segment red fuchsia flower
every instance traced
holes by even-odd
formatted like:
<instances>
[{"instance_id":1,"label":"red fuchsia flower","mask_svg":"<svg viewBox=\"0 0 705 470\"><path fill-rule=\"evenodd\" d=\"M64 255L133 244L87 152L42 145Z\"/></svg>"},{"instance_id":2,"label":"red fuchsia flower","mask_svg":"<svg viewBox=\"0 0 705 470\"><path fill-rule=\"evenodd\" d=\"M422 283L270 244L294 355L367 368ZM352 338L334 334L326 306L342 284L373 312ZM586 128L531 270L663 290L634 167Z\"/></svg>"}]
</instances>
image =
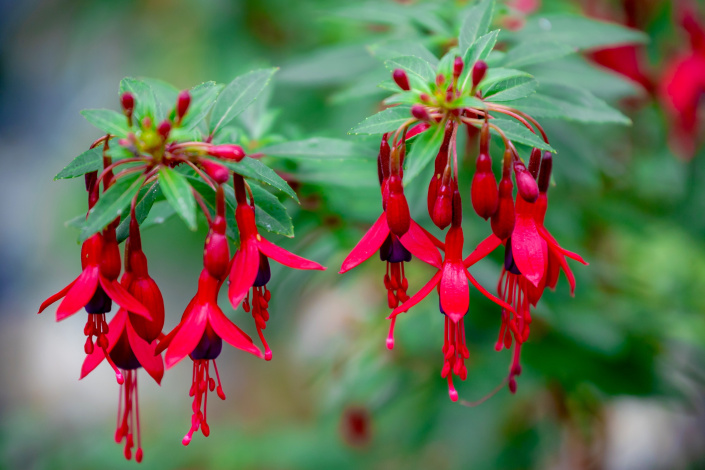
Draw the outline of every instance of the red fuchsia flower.
<instances>
[{"instance_id":1,"label":"red fuchsia flower","mask_svg":"<svg viewBox=\"0 0 705 470\"><path fill-rule=\"evenodd\" d=\"M288 267L303 270L325 270L326 268L317 263L298 256L268 241L259 234L256 226L254 204L254 200L250 193L251 205L248 204L244 179L240 175L234 174L234 185L237 202L236 219L239 232L241 245L239 250L235 253L230 271L229 299L235 309L242 301L245 312L251 312L256 324L257 331L265 349L264 359L271 360L272 353L263 335L263 331L269 318L268 306L271 298L271 293L267 288L267 284L271 278L271 274L269 262L270 258Z\"/></svg>"},{"instance_id":2,"label":"red fuchsia flower","mask_svg":"<svg viewBox=\"0 0 705 470\"><path fill-rule=\"evenodd\" d=\"M705 27L698 19L694 11L685 9L681 14L681 25L690 37L691 48L689 52L676 55L667 65L661 81L661 94L664 104L674 120L671 130L671 142L675 151L684 158L692 158L699 142L698 133L700 120L698 116L698 112L702 98L705 94Z\"/></svg>"},{"instance_id":3,"label":"red fuchsia flower","mask_svg":"<svg viewBox=\"0 0 705 470\"><path fill-rule=\"evenodd\" d=\"M390 158L391 152L385 134L382 140L378 159L379 179L382 193L384 210L378 219L353 249L343 262L340 273L344 273L354 268L368 259L379 250L380 260L386 262L386 273L384 277L384 285L388 292L388 306L393 309L410 298L407 296L408 282L405 276L404 262L411 262L412 254L421 260L435 267L440 268L442 260L436 246L442 246L441 242L437 240L409 217L409 226L406 232L400 236L393 232L390 226L388 218L387 188L390 177ZM396 318L392 318L389 334L386 342L388 349L392 349L394 345L394 330Z\"/></svg>"},{"instance_id":4,"label":"red fuchsia flower","mask_svg":"<svg viewBox=\"0 0 705 470\"><path fill-rule=\"evenodd\" d=\"M155 354L156 338L160 335L164 322L164 305L162 296L156 284L149 275L147 268L147 260L141 248L140 236L133 205L130 228L130 236L126 245L126 261L121 283L133 295L148 307L153 316L150 322L140 316L121 308L108 325L106 335L107 347L94 349L85 359L81 371L81 379L88 375L106 358L110 364L125 380L120 386L118 421L115 437L116 442L125 441L124 454L127 460L131 459L135 434L137 439L136 461L141 462L143 454L141 442L137 381L137 370L142 366L159 385L164 373L163 361L160 354Z\"/></svg>"},{"instance_id":5,"label":"red fuchsia flower","mask_svg":"<svg viewBox=\"0 0 705 470\"><path fill-rule=\"evenodd\" d=\"M225 398L215 360L221 352L223 339L234 347L263 358L263 354L253 343L251 338L228 319L217 304L218 293L227 276L230 261L228 243L225 233L226 227L224 193L222 187L218 185L216 195L216 216L211 224L204 251L204 266L199 279L198 291L187 307L180 322L159 344L156 350L158 354L166 348L166 368L171 367L188 355L193 359L193 376L189 395L193 397L191 426L181 443L188 446L194 433L200 428L204 436L208 437L210 430L207 421L207 393L216 389L216 382L210 375L210 365L212 361L217 381L217 394L223 401Z\"/></svg>"},{"instance_id":6,"label":"red fuchsia flower","mask_svg":"<svg viewBox=\"0 0 705 470\"><path fill-rule=\"evenodd\" d=\"M458 394L453 384L453 374L464 380L468 376L464 361L470 356L465 341L464 317L469 310L469 286L468 281L487 297L505 309L512 310L512 306L494 296L478 283L465 267L462 255L462 250L464 239L461 223L462 217L460 195L456 185L453 196L453 219L452 224L446 235L445 244L445 256L443 262L438 271L425 286L404 303L393 310L389 318L393 319L400 314L407 311L428 295L436 287L438 292L440 310L445 316L444 346L442 350L444 355L444 365L440 376L448 380L449 395L452 401L458 401Z\"/></svg>"}]
</instances>

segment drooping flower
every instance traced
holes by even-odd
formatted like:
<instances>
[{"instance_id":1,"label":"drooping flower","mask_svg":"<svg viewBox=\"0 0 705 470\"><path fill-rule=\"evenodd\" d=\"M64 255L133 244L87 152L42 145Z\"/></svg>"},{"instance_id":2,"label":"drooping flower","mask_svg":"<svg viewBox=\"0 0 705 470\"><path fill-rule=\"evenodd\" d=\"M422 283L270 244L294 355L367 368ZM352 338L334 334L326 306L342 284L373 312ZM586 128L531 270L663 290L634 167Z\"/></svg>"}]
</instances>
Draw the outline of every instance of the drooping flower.
<instances>
[{"instance_id":1,"label":"drooping flower","mask_svg":"<svg viewBox=\"0 0 705 470\"><path fill-rule=\"evenodd\" d=\"M244 310L252 313L259 336L265 349L265 360L271 360L272 353L263 335L263 331L269 318L268 305L271 298L271 292L266 288L271 276L269 258L294 269L307 270L325 270L326 268L317 263L298 256L268 241L258 233L255 220L254 199L248 205L244 180L240 175L234 174L235 195L237 199L236 218L241 244L239 250L235 253L230 271L229 299L235 309L242 301Z\"/></svg>"},{"instance_id":2,"label":"drooping flower","mask_svg":"<svg viewBox=\"0 0 705 470\"><path fill-rule=\"evenodd\" d=\"M441 257L436 246L444 245L409 217L409 228L401 237L391 231L388 221L385 199L386 193L385 189L389 179L390 151L385 134L382 140L378 161L379 175L384 209L381 215L344 260L339 273L344 273L354 268L371 257L378 249L381 261L386 262L386 272L384 278L384 284L388 294L388 306L392 309L409 299L407 294L408 284L405 274L404 262L411 262L412 255L435 267L440 268L442 262ZM392 349L394 345L394 331L396 316L391 321L390 328L386 343L388 348Z\"/></svg>"},{"instance_id":3,"label":"drooping flower","mask_svg":"<svg viewBox=\"0 0 705 470\"><path fill-rule=\"evenodd\" d=\"M193 362L193 375L189 395L193 397L191 426L181 443L188 446L194 433L200 429L205 437L211 432L207 420L207 393L216 389L216 381L210 376L210 365L212 361L217 381L217 394L223 401L225 398L215 360L221 352L223 340L235 347L262 358L263 354L253 343L251 338L227 318L217 303L218 293L227 276L230 258L226 232L224 191L219 185L216 192L216 216L212 222L205 244L204 255L204 268L200 275L197 293L187 307L179 324L165 337L161 340L157 349L158 353L166 349L165 365L169 369L189 354Z\"/></svg>"}]
</instances>

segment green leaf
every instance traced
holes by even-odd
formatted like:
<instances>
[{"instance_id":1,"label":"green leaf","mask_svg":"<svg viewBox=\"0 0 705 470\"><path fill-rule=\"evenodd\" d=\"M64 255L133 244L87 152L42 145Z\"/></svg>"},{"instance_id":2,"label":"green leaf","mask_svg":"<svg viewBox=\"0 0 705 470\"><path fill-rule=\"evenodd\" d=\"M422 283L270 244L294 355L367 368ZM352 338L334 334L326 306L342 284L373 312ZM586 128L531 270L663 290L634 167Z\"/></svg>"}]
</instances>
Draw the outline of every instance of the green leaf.
<instances>
[{"instance_id":1,"label":"green leaf","mask_svg":"<svg viewBox=\"0 0 705 470\"><path fill-rule=\"evenodd\" d=\"M420 86L425 89L428 89L428 84L434 82L436 74L433 66L426 61L420 58L412 56L403 56L385 61L386 68L391 71L398 68L405 70L413 88L414 82L417 86L415 88Z\"/></svg>"},{"instance_id":2,"label":"green leaf","mask_svg":"<svg viewBox=\"0 0 705 470\"><path fill-rule=\"evenodd\" d=\"M143 187L135 208L135 212L137 221L141 227L149 214L155 202L158 198L163 196L159 185L159 181L155 181L150 187ZM117 239L119 243L126 239L129 234L129 226L131 218L129 213L121 222L116 231Z\"/></svg>"},{"instance_id":3,"label":"green leaf","mask_svg":"<svg viewBox=\"0 0 705 470\"><path fill-rule=\"evenodd\" d=\"M113 110L105 109L88 109L81 111L81 115L91 124L106 133L120 137L126 137L129 132L129 129L126 116Z\"/></svg>"},{"instance_id":4,"label":"green leaf","mask_svg":"<svg viewBox=\"0 0 705 470\"><path fill-rule=\"evenodd\" d=\"M223 85L217 84L213 81L209 81L196 86L190 89L191 99L189 107L180 127L189 130L195 128L208 114L212 108L219 94L223 88Z\"/></svg>"},{"instance_id":5,"label":"green leaf","mask_svg":"<svg viewBox=\"0 0 705 470\"><path fill-rule=\"evenodd\" d=\"M234 172L246 177L256 180L271 186L283 192L291 197L298 202L298 198L296 194L286 181L281 178L276 172L258 160L246 157L239 162L229 161L220 161Z\"/></svg>"},{"instance_id":6,"label":"green leaf","mask_svg":"<svg viewBox=\"0 0 705 470\"><path fill-rule=\"evenodd\" d=\"M500 128L505 133L506 137L515 143L523 144L528 146L550 151L555 153L555 150L550 145L545 143L541 138L541 137L533 133L520 123L516 121L502 118L491 119L490 122ZM491 129L492 133L496 133L495 129Z\"/></svg>"},{"instance_id":7,"label":"green leaf","mask_svg":"<svg viewBox=\"0 0 705 470\"><path fill-rule=\"evenodd\" d=\"M166 201L159 201L154 204L145 220L140 225L141 232L153 226L162 224L176 214L176 213L172 206Z\"/></svg>"},{"instance_id":8,"label":"green leaf","mask_svg":"<svg viewBox=\"0 0 705 470\"><path fill-rule=\"evenodd\" d=\"M386 109L366 119L349 131L349 134L382 134L397 129L408 120L411 119L410 106L397 106Z\"/></svg>"},{"instance_id":9,"label":"green leaf","mask_svg":"<svg viewBox=\"0 0 705 470\"><path fill-rule=\"evenodd\" d=\"M86 151L76 157L61 171L54 177L54 180L74 178L90 172L102 170L103 166L103 157L102 146L99 146Z\"/></svg>"},{"instance_id":10,"label":"green leaf","mask_svg":"<svg viewBox=\"0 0 705 470\"><path fill-rule=\"evenodd\" d=\"M226 125L249 106L267 86L273 75L279 69L275 68L256 70L240 76L236 78L226 86L216 99L211 116L210 129L212 135L219 129Z\"/></svg>"},{"instance_id":11,"label":"green leaf","mask_svg":"<svg viewBox=\"0 0 705 470\"><path fill-rule=\"evenodd\" d=\"M442 125L435 125L420 134L414 142L406 159L406 167L403 180L405 186L421 174L424 169L434 158L437 154L443 141L444 129Z\"/></svg>"},{"instance_id":12,"label":"green leaf","mask_svg":"<svg viewBox=\"0 0 705 470\"><path fill-rule=\"evenodd\" d=\"M470 107L478 109L486 109L487 106L485 102L478 98L470 96L463 96L458 100L452 103L454 108L463 108Z\"/></svg>"},{"instance_id":13,"label":"green leaf","mask_svg":"<svg viewBox=\"0 0 705 470\"><path fill-rule=\"evenodd\" d=\"M575 53L577 49L568 44L549 41L537 42L522 43L506 52L503 66L510 67L521 67L535 64L539 64L559 59L565 56Z\"/></svg>"},{"instance_id":14,"label":"green leaf","mask_svg":"<svg viewBox=\"0 0 705 470\"><path fill-rule=\"evenodd\" d=\"M471 76L474 64L479 60L486 60L493 49L497 41L499 30L495 30L482 36L475 41L463 56L465 66L460 78L460 82L463 84L462 88L464 89Z\"/></svg>"},{"instance_id":15,"label":"green leaf","mask_svg":"<svg viewBox=\"0 0 705 470\"><path fill-rule=\"evenodd\" d=\"M144 81L131 77L127 77L121 80L119 90L121 95L126 92L130 92L134 95L135 107L133 114L135 121L139 122L145 117L149 117L156 120L163 119L166 115L162 117L157 112L157 106L155 96L151 87Z\"/></svg>"},{"instance_id":16,"label":"green leaf","mask_svg":"<svg viewBox=\"0 0 705 470\"><path fill-rule=\"evenodd\" d=\"M534 93L539 84L532 76L515 76L495 83L490 87L485 89L483 98L487 101L498 102L510 101L522 98Z\"/></svg>"},{"instance_id":17,"label":"green leaf","mask_svg":"<svg viewBox=\"0 0 705 470\"><path fill-rule=\"evenodd\" d=\"M439 63L438 58L421 43L417 41L409 40L390 40L368 46L368 49L374 56L384 60L392 59L397 57L406 56L414 56L422 59L435 66Z\"/></svg>"},{"instance_id":18,"label":"green leaf","mask_svg":"<svg viewBox=\"0 0 705 470\"><path fill-rule=\"evenodd\" d=\"M361 158L370 158L375 157L374 151L371 152L370 149L356 143L340 139L319 137L298 141L286 142L273 145L257 150L265 155L295 159L318 160Z\"/></svg>"},{"instance_id":19,"label":"green leaf","mask_svg":"<svg viewBox=\"0 0 705 470\"><path fill-rule=\"evenodd\" d=\"M179 91L176 87L162 80L151 78L143 78L142 81L150 87L156 103L156 113L155 117L158 122L163 120L169 117L171 111L175 109L177 99Z\"/></svg>"},{"instance_id":20,"label":"green leaf","mask_svg":"<svg viewBox=\"0 0 705 470\"><path fill-rule=\"evenodd\" d=\"M552 85L546 91L512 103L512 106L535 117L542 118L554 118L587 123L612 123L629 125L632 121L620 112L585 90L575 87Z\"/></svg>"},{"instance_id":21,"label":"green leaf","mask_svg":"<svg viewBox=\"0 0 705 470\"><path fill-rule=\"evenodd\" d=\"M524 27L515 34L519 44L534 42L539 42L543 43L547 41L573 47L581 50L609 46L648 42L648 37L645 33L616 24L590 19L582 16L562 14L552 14L533 17L528 20Z\"/></svg>"},{"instance_id":22,"label":"green leaf","mask_svg":"<svg viewBox=\"0 0 705 470\"><path fill-rule=\"evenodd\" d=\"M116 218L121 216L129 206L133 197L137 194L144 180L144 174L126 176L119 179L106 191L102 195L94 207L89 211L89 215L80 233L80 241L84 241L91 236L101 230Z\"/></svg>"},{"instance_id":23,"label":"green leaf","mask_svg":"<svg viewBox=\"0 0 705 470\"><path fill-rule=\"evenodd\" d=\"M196 219L196 203L189 183L185 176L167 167L164 167L159 170L159 178L160 186L167 200L191 230L196 230L197 226Z\"/></svg>"},{"instance_id":24,"label":"green leaf","mask_svg":"<svg viewBox=\"0 0 705 470\"><path fill-rule=\"evenodd\" d=\"M469 47L480 37L484 35L488 32L493 17L495 4L494 0L481 0L468 10L461 27L458 44L461 56L464 56Z\"/></svg>"},{"instance_id":25,"label":"green leaf","mask_svg":"<svg viewBox=\"0 0 705 470\"><path fill-rule=\"evenodd\" d=\"M256 184L250 185L255 201L255 213L257 226L270 232L290 237L294 237L294 227L291 218L282 204L275 196Z\"/></svg>"}]
</instances>

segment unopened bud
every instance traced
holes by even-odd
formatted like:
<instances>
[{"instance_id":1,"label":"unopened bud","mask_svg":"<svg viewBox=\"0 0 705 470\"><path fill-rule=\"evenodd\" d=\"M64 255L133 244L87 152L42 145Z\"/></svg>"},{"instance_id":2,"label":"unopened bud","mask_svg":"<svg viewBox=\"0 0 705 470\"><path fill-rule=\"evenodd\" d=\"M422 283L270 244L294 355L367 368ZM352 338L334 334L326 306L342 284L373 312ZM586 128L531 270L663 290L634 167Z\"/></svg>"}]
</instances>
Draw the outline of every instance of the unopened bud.
<instances>
[{"instance_id":1,"label":"unopened bud","mask_svg":"<svg viewBox=\"0 0 705 470\"><path fill-rule=\"evenodd\" d=\"M417 104L412 106L411 110L411 114L417 119L421 120L422 121L427 121L431 119L425 107Z\"/></svg>"},{"instance_id":2,"label":"unopened bud","mask_svg":"<svg viewBox=\"0 0 705 470\"><path fill-rule=\"evenodd\" d=\"M546 151L544 154L542 159L538 184L539 191L542 193L546 193L550 184L551 173L552 169L552 156L551 152Z\"/></svg>"},{"instance_id":3,"label":"unopened bud","mask_svg":"<svg viewBox=\"0 0 705 470\"><path fill-rule=\"evenodd\" d=\"M161 137L165 140L166 140L171 130L172 126L170 121L168 120L163 120L159 125L157 129L157 131Z\"/></svg>"},{"instance_id":4,"label":"unopened bud","mask_svg":"<svg viewBox=\"0 0 705 470\"><path fill-rule=\"evenodd\" d=\"M436 77L436 85L439 87L443 86L443 85L445 82L445 76L442 74L438 74Z\"/></svg>"},{"instance_id":5,"label":"unopened bud","mask_svg":"<svg viewBox=\"0 0 705 470\"><path fill-rule=\"evenodd\" d=\"M401 69L395 69L392 74L393 79L395 82L402 90L409 91L410 89L408 78L405 71Z\"/></svg>"},{"instance_id":6,"label":"unopened bud","mask_svg":"<svg viewBox=\"0 0 705 470\"><path fill-rule=\"evenodd\" d=\"M502 240L507 239L512 233L515 221L515 214L513 196L513 185L510 174L505 174L502 178L499 185L499 200L497 210L492 216L491 221L491 227L495 235Z\"/></svg>"},{"instance_id":7,"label":"unopened bud","mask_svg":"<svg viewBox=\"0 0 705 470\"><path fill-rule=\"evenodd\" d=\"M539 192L537 183L533 176L529 173L523 163L519 162L514 164L514 169L518 193L525 201L531 203L535 202L538 197Z\"/></svg>"},{"instance_id":8,"label":"unopened bud","mask_svg":"<svg viewBox=\"0 0 705 470\"><path fill-rule=\"evenodd\" d=\"M422 102L426 103L430 103L431 102L431 98L428 94L424 93L419 94L419 98Z\"/></svg>"},{"instance_id":9,"label":"unopened bud","mask_svg":"<svg viewBox=\"0 0 705 470\"><path fill-rule=\"evenodd\" d=\"M218 162L217 162L203 158L199 160L199 163L206 173L216 182L220 184L226 183L229 179L230 175L229 169L224 165Z\"/></svg>"},{"instance_id":10,"label":"unopened bud","mask_svg":"<svg viewBox=\"0 0 705 470\"><path fill-rule=\"evenodd\" d=\"M390 231L399 237L403 236L409 229L410 225L410 214L407 201L404 195L401 178L395 174L389 177L389 193L386 206L387 220Z\"/></svg>"},{"instance_id":11,"label":"unopened bud","mask_svg":"<svg viewBox=\"0 0 705 470\"><path fill-rule=\"evenodd\" d=\"M464 67L464 63L461 57L456 57L454 61L453 71L453 75L456 80L462 73Z\"/></svg>"},{"instance_id":12,"label":"unopened bud","mask_svg":"<svg viewBox=\"0 0 705 470\"><path fill-rule=\"evenodd\" d=\"M487 70L487 66L486 62L480 60L475 63L473 67L472 74L472 79L473 87L477 87L482 80L485 76Z\"/></svg>"},{"instance_id":13,"label":"unopened bud","mask_svg":"<svg viewBox=\"0 0 705 470\"><path fill-rule=\"evenodd\" d=\"M489 154L485 153L480 153L476 161L476 169L471 188L471 199L473 208L478 215L486 220L493 215L497 210L499 201L499 197L497 185L492 169L492 163Z\"/></svg>"},{"instance_id":14,"label":"unopened bud","mask_svg":"<svg viewBox=\"0 0 705 470\"><path fill-rule=\"evenodd\" d=\"M535 179L538 178L539 170L541 164L541 160L542 154L541 150L537 148L533 148L530 157L528 169L530 173Z\"/></svg>"},{"instance_id":15,"label":"unopened bud","mask_svg":"<svg viewBox=\"0 0 705 470\"><path fill-rule=\"evenodd\" d=\"M180 122L186 113L190 104L191 98L190 92L187 90L183 90L185 91L180 92L177 99L176 114L177 122Z\"/></svg>"},{"instance_id":16,"label":"unopened bud","mask_svg":"<svg viewBox=\"0 0 705 470\"><path fill-rule=\"evenodd\" d=\"M453 214L452 205L452 192L449 184L443 184L438 190L438 194L436 198L431 217L433 222L439 229L443 230L451 223Z\"/></svg>"},{"instance_id":17,"label":"unopened bud","mask_svg":"<svg viewBox=\"0 0 705 470\"><path fill-rule=\"evenodd\" d=\"M208 149L207 153L212 156L214 156L228 160L240 161L245 156L245 152L239 145L231 144L224 144L212 146Z\"/></svg>"},{"instance_id":18,"label":"unopened bud","mask_svg":"<svg viewBox=\"0 0 705 470\"><path fill-rule=\"evenodd\" d=\"M133 94L129 92L124 92L121 97L121 103L124 113L131 116L134 109L135 100Z\"/></svg>"}]
</instances>

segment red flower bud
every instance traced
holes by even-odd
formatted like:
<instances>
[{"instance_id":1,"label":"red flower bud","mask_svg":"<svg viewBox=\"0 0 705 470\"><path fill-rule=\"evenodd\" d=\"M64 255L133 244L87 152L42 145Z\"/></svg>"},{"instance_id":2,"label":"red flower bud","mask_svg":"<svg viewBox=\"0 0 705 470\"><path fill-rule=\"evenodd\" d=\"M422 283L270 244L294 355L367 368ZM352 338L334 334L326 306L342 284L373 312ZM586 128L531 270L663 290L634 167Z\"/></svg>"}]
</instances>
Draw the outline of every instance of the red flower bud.
<instances>
[{"instance_id":1,"label":"red flower bud","mask_svg":"<svg viewBox=\"0 0 705 470\"><path fill-rule=\"evenodd\" d=\"M220 145L211 146L207 152L209 155L229 160L240 161L245 156L245 152L239 145L229 144L224 144Z\"/></svg>"},{"instance_id":2,"label":"red flower bud","mask_svg":"<svg viewBox=\"0 0 705 470\"><path fill-rule=\"evenodd\" d=\"M408 204L403 191L402 182L401 178L397 175L392 175L389 179L389 193L386 206L387 220L390 231L399 237L403 236L409 230L410 224L410 214Z\"/></svg>"},{"instance_id":3,"label":"red flower bud","mask_svg":"<svg viewBox=\"0 0 705 470\"><path fill-rule=\"evenodd\" d=\"M541 193L546 193L550 184L551 173L552 169L552 156L551 152L546 151L543 156L541 163L540 172L538 183L538 187Z\"/></svg>"},{"instance_id":4,"label":"red flower bud","mask_svg":"<svg viewBox=\"0 0 705 470\"><path fill-rule=\"evenodd\" d=\"M453 71L453 75L456 80L459 76L460 76L462 72L464 67L464 63L461 57L456 57L454 61Z\"/></svg>"},{"instance_id":5,"label":"red flower bud","mask_svg":"<svg viewBox=\"0 0 705 470\"><path fill-rule=\"evenodd\" d=\"M410 89L408 78L405 71L401 69L395 69L392 74L393 79L396 83L402 90L409 91Z\"/></svg>"},{"instance_id":6,"label":"red flower bud","mask_svg":"<svg viewBox=\"0 0 705 470\"><path fill-rule=\"evenodd\" d=\"M382 137L380 144L380 148L378 156L378 170L379 176L380 186L382 186L384 180L388 179L390 172L390 163L391 149L388 142L388 133L384 133Z\"/></svg>"},{"instance_id":7,"label":"red flower bud","mask_svg":"<svg viewBox=\"0 0 705 470\"><path fill-rule=\"evenodd\" d=\"M530 156L529 165L528 169L530 173L535 179L538 178L539 170L541 164L541 160L542 154L541 150L537 148L533 148Z\"/></svg>"},{"instance_id":8,"label":"red flower bud","mask_svg":"<svg viewBox=\"0 0 705 470\"><path fill-rule=\"evenodd\" d=\"M442 74L438 74L436 77L436 84L439 88L440 87L445 83L445 76Z\"/></svg>"},{"instance_id":9,"label":"red flower bud","mask_svg":"<svg viewBox=\"0 0 705 470\"><path fill-rule=\"evenodd\" d=\"M425 107L421 105L417 104L416 104L412 106L411 110L411 114L417 119L418 119L422 121L427 121L431 119Z\"/></svg>"},{"instance_id":10,"label":"red flower bud","mask_svg":"<svg viewBox=\"0 0 705 470\"><path fill-rule=\"evenodd\" d=\"M157 131L162 138L166 140L172 128L171 123L169 120L163 120L159 125L157 129Z\"/></svg>"},{"instance_id":11,"label":"red flower bud","mask_svg":"<svg viewBox=\"0 0 705 470\"><path fill-rule=\"evenodd\" d=\"M442 230L446 228L451 223L453 214L452 201L452 192L449 184L444 184L439 187L438 194L436 198L431 218L435 225Z\"/></svg>"},{"instance_id":12,"label":"red flower bud","mask_svg":"<svg viewBox=\"0 0 705 470\"><path fill-rule=\"evenodd\" d=\"M208 273L215 278L220 280L227 276L230 259L228 242L225 233L225 220L223 216L217 216L214 221L210 232L206 240L204 252L204 266Z\"/></svg>"},{"instance_id":13,"label":"red flower bud","mask_svg":"<svg viewBox=\"0 0 705 470\"><path fill-rule=\"evenodd\" d=\"M203 158L199 160L199 164L203 169L213 180L219 184L224 184L229 180L230 174L229 170L224 164Z\"/></svg>"},{"instance_id":14,"label":"red flower bud","mask_svg":"<svg viewBox=\"0 0 705 470\"><path fill-rule=\"evenodd\" d=\"M121 270L121 266L120 251L115 236L115 231L114 226L108 226L110 227L104 230L102 250L100 264L100 272L105 278L112 281L117 279Z\"/></svg>"},{"instance_id":15,"label":"red flower bud","mask_svg":"<svg viewBox=\"0 0 705 470\"><path fill-rule=\"evenodd\" d=\"M130 313L130 321L135 330L141 338L150 343L156 339L161 332L164 325L165 314L163 297L155 281L147 275L146 277L136 277L130 284L127 291L146 308L147 308L153 320L150 321L139 315ZM141 252L131 254L131 259L134 260L141 255L142 259L145 255Z\"/></svg>"},{"instance_id":16,"label":"red flower bud","mask_svg":"<svg viewBox=\"0 0 705 470\"><path fill-rule=\"evenodd\" d=\"M511 236L514 227L515 219L515 214L513 196L513 184L511 180L511 176L507 173L502 178L499 185L499 201L497 210L491 218L491 226L494 234L499 238L503 240Z\"/></svg>"},{"instance_id":17,"label":"red flower bud","mask_svg":"<svg viewBox=\"0 0 705 470\"><path fill-rule=\"evenodd\" d=\"M487 70L487 66L486 62L480 60L475 63L473 67L472 74L472 79L473 87L477 87L482 80L485 76Z\"/></svg>"},{"instance_id":18,"label":"red flower bud","mask_svg":"<svg viewBox=\"0 0 705 470\"><path fill-rule=\"evenodd\" d=\"M135 100L131 92L126 92L121 95L121 103L124 113L131 116L134 109Z\"/></svg>"},{"instance_id":19,"label":"red flower bud","mask_svg":"<svg viewBox=\"0 0 705 470\"><path fill-rule=\"evenodd\" d=\"M186 113L190 104L191 98L190 93L187 89L179 93L177 100L176 113L177 122L180 122Z\"/></svg>"},{"instance_id":20,"label":"red flower bud","mask_svg":"<svg viewBox=\"0 0 705 470\"><path fill-rule=\"evenodd\" d=\"M492 169L492 164L490 156L485 153L480 153L476 161L476 169L471 188L471 199L473 208L478 215L486 220L494 214L497 210L499 201L498 188Z\"/></svg>"},{"instance_id":21,"label":"red flower bud","mask_svg":"<svg viewBox=\"0 0 705 470\"><path fill-rule=\"evenodd\" d=\"M431 102L431 98L428 94L424 93L420 93L419 97L422 102L430 103Z\"/></svg>"},{"instance_id":22,"label":"red flower bud","mask_svg":"<svg viewBox=\"0 0 705 470\"><path fill-rule=\"evenodd\" d=\"M538 197L539 192L537 183L533 176L529 173L523 163L519 162L514 164L514 169L518 193L524 200L530 203L535 202Z\"/></svg>"}]
</instances>

